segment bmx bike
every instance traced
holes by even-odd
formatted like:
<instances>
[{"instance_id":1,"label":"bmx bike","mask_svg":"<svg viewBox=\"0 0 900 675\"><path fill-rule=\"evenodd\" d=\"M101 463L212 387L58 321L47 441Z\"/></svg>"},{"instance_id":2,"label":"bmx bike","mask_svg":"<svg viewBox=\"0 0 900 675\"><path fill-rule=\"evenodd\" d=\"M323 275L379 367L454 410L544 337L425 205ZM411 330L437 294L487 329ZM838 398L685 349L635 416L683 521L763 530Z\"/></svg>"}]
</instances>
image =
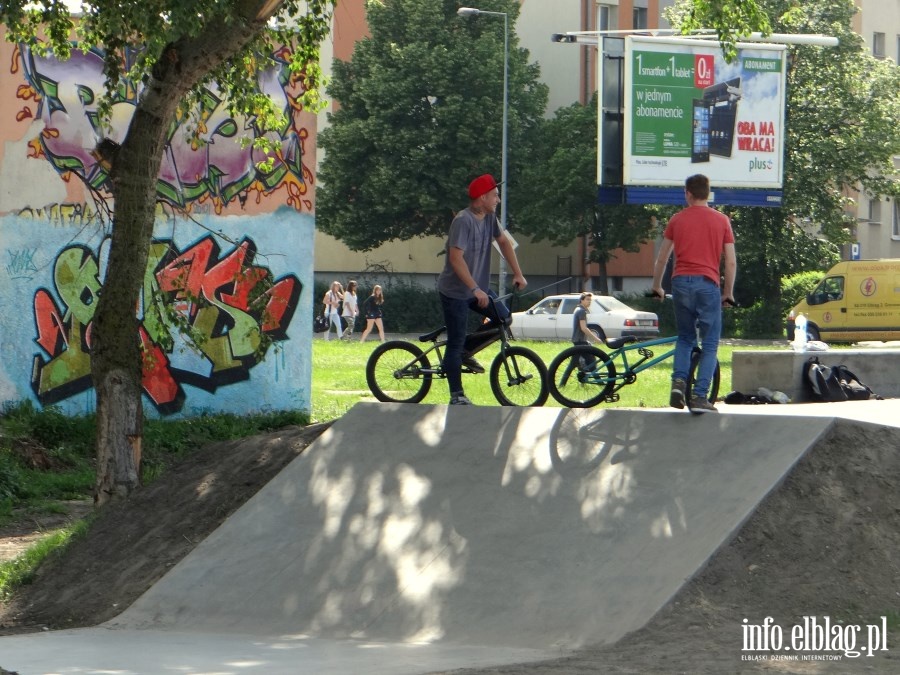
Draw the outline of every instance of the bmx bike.
<instances>
[{"instance_id":1,"label":"bmx bike","mask_svg":"<svg viewBox=\"0 0 900 675\"><path fill-rule=\"evenodd\" d=\"M565 406L575 408L592 407L602 402L615 402L619 400L618 390L635 382L639 373L675 355L676 336L639 341L633 335L606 340L606 345L614 350L608 354L592 345L576 345L563 351L555 357L548 368L548 386L553 398ZM685 397L689 409L696 373L702 352L699 346L695 346L692 351ZM708 395L709 401L715 403L720 383L720 367L717 360ZM658 355L654 354L652 347L672 346L666 351Z\"/></svg>"},{"instance_id":2,"label":"bmx bike","mask_svg":"<svg viewBox=\"0 0 900 675\"><path fill-rule=\"evenodd\" d=\"M377 400L385 402L417 403L422 401L429 392L434 379L446 379L443 363L444 353L447 342L442 336L447 328L444 326L418 337L419 342L432 344L424 350L415 343L403 340L388 341L376 348L369 357L366 368L366 378L369 388ZM530 349L508 344L513 339L509 323L498 319L496 323L488 328L475 331L487 338L487 332L496 332L496 337L486 339L482 348L500 339L500 349L490 366L489 377L492 391L499 404L506 406L542 406L548 398L547 369L541 358ZM495 317L499 317L496 307L498 299L490 297ZM475 372L463 365L462 374L471 374Z\"/></svg>"}]
</instances>

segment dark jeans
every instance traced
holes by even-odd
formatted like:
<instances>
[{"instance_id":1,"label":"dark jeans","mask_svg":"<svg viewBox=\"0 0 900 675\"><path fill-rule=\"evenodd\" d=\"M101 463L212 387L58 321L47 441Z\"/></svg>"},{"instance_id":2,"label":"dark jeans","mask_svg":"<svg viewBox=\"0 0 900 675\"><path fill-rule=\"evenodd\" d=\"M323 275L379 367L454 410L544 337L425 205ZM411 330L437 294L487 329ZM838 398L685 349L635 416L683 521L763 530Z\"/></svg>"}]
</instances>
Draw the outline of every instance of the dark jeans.
<instances>
[{"instance_id":1,"label":"dark jeans","mask_svg":"<svg viewBox=\"0 0 900 675\"><path fill-rule=\"evenodd\" d=\"M463 355L471 355L479 351L499 338L497 316L503 322L508 323L510 315L507 307L502 302L492 302L484 309L478 307L477 300L473 298L462 300L452 299L439 292L443 310L447 335L447 342L443 362L443 369L446 374L451 395L464 393L461 377L461 367ZM470 310L490 319L488 323L484 324L471 334L467 336L467 326ZM487 290L488 295L492 298L498 297L493 291Z\"/></svg>"}]
</instances>

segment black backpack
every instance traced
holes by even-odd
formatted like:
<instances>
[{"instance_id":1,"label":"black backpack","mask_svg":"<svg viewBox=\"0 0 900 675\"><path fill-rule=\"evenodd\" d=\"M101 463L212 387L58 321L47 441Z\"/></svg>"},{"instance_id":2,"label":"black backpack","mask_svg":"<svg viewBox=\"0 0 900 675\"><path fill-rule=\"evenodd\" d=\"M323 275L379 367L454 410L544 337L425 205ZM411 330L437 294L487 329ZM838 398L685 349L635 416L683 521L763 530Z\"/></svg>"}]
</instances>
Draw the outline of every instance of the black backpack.
<instances>
[{"instance_id":1,"label":"black backpack","mask_svg":"<svg viewBox=\"0 0 900 675\"><path fill-rule=\"evenodd\" d=\"M846 395L848 400L867 400L871 398L880 399L883 398L875 394L871 388L861 382L857 376L843 365L837 365L832 369Z\"/></svg>"},{"instance_id":2,"label":"black backpack","mask_svg":"<svg viewBox=\"0 0 900 675\"><path fill-rule=\"evenodd\" d=\"M841 384L836 369L820 363L818 357L813 356L808 359L804 365L804 380L814 401L836 402L849 400L847 394Z\"/></svg>"}]
</instances>

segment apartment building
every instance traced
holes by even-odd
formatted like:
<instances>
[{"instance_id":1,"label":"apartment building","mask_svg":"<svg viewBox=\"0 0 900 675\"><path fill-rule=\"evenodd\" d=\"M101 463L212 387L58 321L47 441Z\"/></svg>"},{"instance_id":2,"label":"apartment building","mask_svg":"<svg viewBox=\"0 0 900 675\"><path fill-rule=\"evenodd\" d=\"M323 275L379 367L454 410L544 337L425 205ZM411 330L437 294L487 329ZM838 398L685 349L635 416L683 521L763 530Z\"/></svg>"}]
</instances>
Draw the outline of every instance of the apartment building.
<instances>
[{"instance_id":1,"label":"apartment building","mask_svg":"<svg viewBox=\"0 0 900 675\"><path fill-rule=\"evenodd\" d=\"M848 248L844 257L875 258L900 258L900 199L872 199L857 193L856 198L856 246ZM854 30L863 37L872 54L878 58L891 59L896 63L900 63L900 0L854 0L860 10L854 21ZM895 166L900 167L900 155L894 158Z\"/></svg>"}]
</instances>

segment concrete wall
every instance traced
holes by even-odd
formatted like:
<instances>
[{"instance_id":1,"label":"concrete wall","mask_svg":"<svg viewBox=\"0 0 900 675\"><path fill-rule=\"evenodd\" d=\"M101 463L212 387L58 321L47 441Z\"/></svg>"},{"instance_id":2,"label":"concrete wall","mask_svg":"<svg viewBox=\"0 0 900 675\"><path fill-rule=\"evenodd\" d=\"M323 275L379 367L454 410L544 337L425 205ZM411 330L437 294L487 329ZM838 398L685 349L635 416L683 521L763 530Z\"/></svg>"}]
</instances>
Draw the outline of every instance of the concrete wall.
<instances>
[{"instance_id":1,"label":"concrete wall","mask_svg":"<svg viewBox=\"0 0 900 675\"><path fill-rule=\"evenodd\" d=\"M295 112L292 124L281 133L283 158L270 175L256 170L257 155L237 143L247 121L230 119L219 106L206 119L206 143L194 148L178 128L168 146L160 175L158 219L138 315L139 328L135 336L147 349L143 377L145 408L150 415L191 415L207 411L248 412L276 409L310 409L312 282L314 216L313 159L315 155L315 116ZM90 376L91 318L104 282L110 224L104 209L114 209L107 187L108 176L90 153L99 138L91 117L102 88L100 55L75 53L67 63L41 58L2 42L0 57L5 73L0 86L0 238L5 266L0 272L0 405L28 399L40 406L55 404L69 414L92 412L95 402ZM137 90L130 91L114 108L112 139L120 141L134 108ZM187 344L167 311L207 338L199 349ZM289 110L290 84L283 88L273 72L265 80L265 89ZM264 353L257 349L261 332L273 340ZM181 278L197 302L173 286Z\"/></svg>"},{"instance_id":2,"label":"concrete wall","mask_svg":"<svg viewBox=\"0 0 900 675\"><path fill-rule=\"evenodd\" d=\"M735 350L732 355L732 389L745 394L756 394L760 387L783 392L795 403L811 402L811 395L803 375L804 365L810 357L817 357L821 364L828 366L844 365L876 394L885 398L897 398L900 394L900 383L895 375L900 365L900 349L892 348L845 349L816 352L795 352L788 348L780 350ZM720 392L723 398L727 392Z\"/></svg>"}]
</instances>

